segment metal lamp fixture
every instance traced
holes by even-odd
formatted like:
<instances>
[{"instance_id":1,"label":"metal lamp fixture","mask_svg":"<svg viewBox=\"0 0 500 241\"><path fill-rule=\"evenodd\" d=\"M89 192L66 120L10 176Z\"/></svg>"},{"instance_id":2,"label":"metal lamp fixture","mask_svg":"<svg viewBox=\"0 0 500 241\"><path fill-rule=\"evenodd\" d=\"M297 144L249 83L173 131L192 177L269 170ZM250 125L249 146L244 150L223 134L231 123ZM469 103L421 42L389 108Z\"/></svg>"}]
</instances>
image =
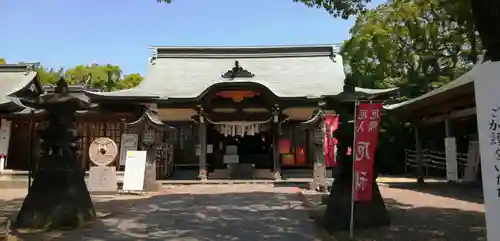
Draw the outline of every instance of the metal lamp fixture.
<instances>
[{"instance_id":1,"label":"metal lamp fixture","mask_svg":"<svg viewBox=\"0 0 500 241\"><path fill-rule=\"evenodd\" d=\"M155 131L154 129L150 127L146 127L143 132L142 141L145 145L153 145L155 141Z\"/></svg>"}]
</instances>

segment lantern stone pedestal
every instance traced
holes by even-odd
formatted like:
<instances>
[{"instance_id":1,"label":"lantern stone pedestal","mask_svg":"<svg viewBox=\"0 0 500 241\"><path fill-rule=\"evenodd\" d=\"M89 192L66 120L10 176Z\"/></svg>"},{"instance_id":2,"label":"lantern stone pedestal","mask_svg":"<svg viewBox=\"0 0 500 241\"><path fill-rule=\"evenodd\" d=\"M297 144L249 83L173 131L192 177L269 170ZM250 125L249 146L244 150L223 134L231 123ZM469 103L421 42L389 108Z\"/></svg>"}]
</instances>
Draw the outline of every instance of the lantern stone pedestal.
<instances>
[{"instance_id":1,"label":"lantern stone pedestal","mask_svg":"<svg viewBox=\"0 0 500 241\"><path fill-rule=\"evenodd\" d=\"M45 94L33 99L21 99L23 104L32 108L45 110L49 117L48 123L40 126L37 131L41 139L41 157L31 186L14 223L15 228L37 229L46 230L75 228L95 219L96 215L91 198L84 179L85 172L77 162L78 136L73 121L74 115L77 110L90 108L89 102L81 97L72 96L68 91L68 86L62 77L57 84L55 92L51 94Z\"/></svg>"},{"instance_id":2,"label":"lantern stone pedestal","mask_svg":"<svg viewBox=\"0 0 500 241\"><path fill-rule=\"evenodd\" d=\"M156 165L155 159L156 155L156 148L151 147L147 147L145 148L144 148L147 152L146 164L144 180L144 184L143 191L148 192L159 191L161 187L159 183L157 182Z\"/></svg>"}]
</instances>

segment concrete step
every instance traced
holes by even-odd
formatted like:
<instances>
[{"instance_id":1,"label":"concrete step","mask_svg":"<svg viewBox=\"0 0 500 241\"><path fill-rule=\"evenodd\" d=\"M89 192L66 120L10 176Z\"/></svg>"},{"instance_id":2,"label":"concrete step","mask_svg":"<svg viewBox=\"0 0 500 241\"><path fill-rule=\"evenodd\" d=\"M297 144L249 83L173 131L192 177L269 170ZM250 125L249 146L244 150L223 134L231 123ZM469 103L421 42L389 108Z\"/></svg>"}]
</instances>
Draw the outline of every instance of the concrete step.
<instances>
[{"instance_id":1,"label":"concrete step","mask_svg":"<svg viewBox=\"0 0 500 241\"><path fill-rule=\"evenodd\" d=\"M0 180L0 189L27 189L28 185L28 179L26 178L27 179L13 180Z\"/></svg>"},{"instance_id":2,"label":"concrete step","mask_svg":"<svg viewBox=\"0 0 500 241\"><path fill-rule=\"evenodd\" d=\"M228 169L217 169L212 172L209 173L208 176L209 179L229 179L230 175L230 170Z\"/></svg>"},{"instance_id":3,"label":"concrete step","mask_svg":"<svg viewBox=\"0 0 500 241\"><path fill-rule=\"evenodd\" d=\"M215 180L222 179L230 179L231 170L227 169L217 169L215 170L209 174L208 178L211 179ZM257 179L273 179L274 177L273 173L271 170L267 169L255 169L253 173L254 178Z\"/></svg>"}]
</instances>

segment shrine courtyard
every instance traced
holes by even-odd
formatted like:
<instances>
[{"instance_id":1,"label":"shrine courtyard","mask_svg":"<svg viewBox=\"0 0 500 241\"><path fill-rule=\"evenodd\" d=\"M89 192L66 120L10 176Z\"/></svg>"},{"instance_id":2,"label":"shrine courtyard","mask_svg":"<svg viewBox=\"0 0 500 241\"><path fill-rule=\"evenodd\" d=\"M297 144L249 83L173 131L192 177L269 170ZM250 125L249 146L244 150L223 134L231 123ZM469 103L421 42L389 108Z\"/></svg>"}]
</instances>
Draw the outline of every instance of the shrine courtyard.
<instances>
[{"instance_id":1,"label":"shrine courtyard","mask_svg":"<svg viewBox=\"0 0 500 241\"><path fill-rule=\"evenodd\" d=\"M383 197L391 219L391 226L360 231L355 231L355 240L364 241L401 241L405 240L418 241L432 240L437 241L473 241L486 240L486 232L484 210L481 186L467 186L451 183L441 180L426 179L426 183L422 185L417 184L415 178L382 177L378 179L380 191ZM321 194L307 190L302 192L305 204L311 211L313 218L322 213L324 207L321 203ZM341 241L349 240L349 232L340 232L335 234L336 240Z\"/></svg>"},{"instance_id":2,"label":"shrine courtyard","mask_svg":"<svg viewBox=\"0 0 500 241\"><path fill-rule=\"evenodd\" d=\"M30 235L24 234L8 240L203 240L346 240L347 233L336 233L334 237L327 237L326 233L317 227L312 219L321 209L321 193L290 187L281 187L271 184L227 184L225 185L176 185L164 188L161 192L140 196L109 196L93 197L96 209L102 216L99 220L79 230L57 233ZM426 186L417 186L412 178L379 178L381 192L391 217L392 226L383 228L356 232L357 240L380 240L385 241L398 240L462 240L467 241L486 240L485 234L484 210L481 187L466 187L434 180L427 180ZM0 193L0 216L14 216L26 193L26 189L3 189Z\"/></svg>"}]
</instances>

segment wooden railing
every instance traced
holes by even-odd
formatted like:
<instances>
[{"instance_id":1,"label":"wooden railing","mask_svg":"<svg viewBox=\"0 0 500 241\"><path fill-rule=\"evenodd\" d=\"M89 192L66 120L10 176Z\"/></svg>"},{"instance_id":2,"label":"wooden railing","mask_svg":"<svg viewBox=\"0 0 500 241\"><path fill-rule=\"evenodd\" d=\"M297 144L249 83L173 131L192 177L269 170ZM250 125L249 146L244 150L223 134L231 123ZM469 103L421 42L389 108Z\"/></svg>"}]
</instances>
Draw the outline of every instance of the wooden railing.
<instances>
[{"instance_id":1,"label":"wooden railing","mask_svg":"<svg viewBox=\"0 0 500 241\"><path fill-rule=\"evenodd\" d=\"M424 176L429 176L436 173L446 173L446 156L445 152L434 151L425 148L422 152L422 167L424 171ZM411 168L412 169L416 168L418 164L417 162L416 151L411 149L406 149L405 168L405 173L411 172ZM457 153L457 158L458 170L459 176L462 176L467 166L467 154L463 153Z\"/></svg>"}]
</instances>

